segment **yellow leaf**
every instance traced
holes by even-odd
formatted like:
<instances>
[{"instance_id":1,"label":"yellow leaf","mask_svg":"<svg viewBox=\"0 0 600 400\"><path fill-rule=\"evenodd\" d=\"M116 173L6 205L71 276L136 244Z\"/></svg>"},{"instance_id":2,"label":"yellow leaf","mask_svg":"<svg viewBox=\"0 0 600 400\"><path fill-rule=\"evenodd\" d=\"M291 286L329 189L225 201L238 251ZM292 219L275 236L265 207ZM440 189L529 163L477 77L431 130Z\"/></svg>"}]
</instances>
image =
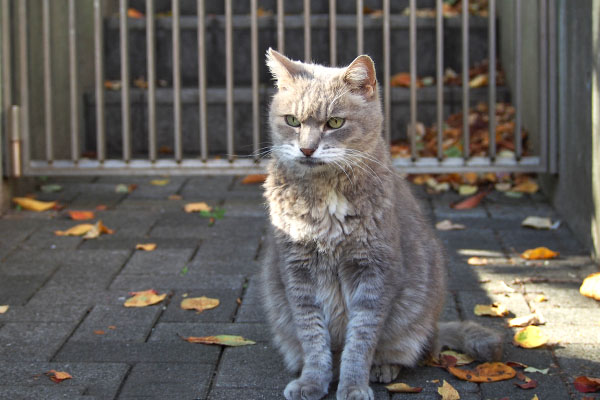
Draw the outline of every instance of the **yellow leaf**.
<instances>
[{"instance_id":1,"label":"yellow leaf","mask_svg":"<svg viewBox=\"0 0 600 400\"><path fill-rule=\"evenodd\" d=\"M98 220L98 222L82 237L85 239L94 239L98 237L102 234L113 234L114 230L108 228L100 221L102 220Z\"/></svg>"},{"instance_id":2,"label":"yellow leaf","mask_svg":"<svg viewBox=\"0 0 600 400\"><path fill-rule=\"evenodd\" d=\"M516 371L511 367L501 362L487 362L477 366L475 369L471 370L461 369L453 366L448 367L448 371L453 375L460 379L472 382L481 383L492 382L510 379L516 375Z\"/></svg>"},{"instance_id":3,"label":"yellow leaf","mask_svg":"<svg viewBox=\"0 0 600 400\"><path fill-rule=\"evenodd\" d=\"M189 213L196 212L201 212L203 211L208 212L212 211L212 207L208 206L205 202L198 202L194 203L189 203L184 206L184 208L185 212Z\"/></svg>"},{"instance_id":4,"label":"yellow leaf","mask_svg":"<svg viewBox=\"0 0 600 400\"><path fill-rule=\"evenodd\" d=\"M442 395L442 400L459 400L460 396L457 390L453 387L445 380L443 380L443 386L439 387L438 388L438 394Z\"/></svg>"},{"instance_id":5,"label":"yellow leaf","mask_svg":"<svg viewBox=\"0 0 600 400\"><path fill-rule=\"evenodd\" d=\"M533 398L530 400L539 400L538 396L537 395L536 393Z\"/></svg>"},{"instance_id":6,"label":"yellow leaf","mask_svg":"<svg viewBox=\"0 0 600 400\"><path fill-rule=\"evenodd\" d=\"M489 261L488 260L487 258L479 257L470 257L467 262L468 262L469 265L476 265L480 266L483 265L487 265Z\"/></svg>"},{"instance_id":7,"label":"yellow leaf","mask_svg":"<svg viewBox=\"0 0 600 400\"><path fill-rule=\"evenodd\" d=\"M600 272L596 273L590 275L585 278L580 288L580 293L587 297L593 298L596 300L600 300Z\"/></svg>"},{"instance_id":8,"label":"yellow leaf","mask_svg":"<svg viewBox=\"0 0 600 400\"><path fill-rule=\"evenodd\" d=\"M3 314L7 312L9 308L9 305L0 305L0 314Z\"/></svg>"},{"instance_id":9,"label":"yellow leaf","mask_svg":"<svg viewBox=\"0 0 600 400\"><path fill-rule=\"evenodd\" d=\"M464 196L469 196L475 194L478 190L478 186L472 185L460 185L458 189L459 195Z\"/></svg>"},{"instance_id":10,"label":"yellow leaf","mask_svg":"<svg viewBox=\"0 0 600 400\"><path fill-rule=\"evenodd\" d=\"M159 303L165 299L167 293L159 295L155 290L151 289L150 290L135 292L130 292L133 296L125 301L124 306L127 307L144 307L155 304Z\"/></svg>"},{"instance_id":11,"label":"yellow leaf","mask_svg":"<svg viewBox=\"0 0 600 400\"><path fill-rule=\"evenodd\" d=\"M248 175L242 179L241 183L244 184L257 184L264 183L268 175L264 174L251 174L253 175Z\"/></svg>"},{"instance_id":12,"label":"yellow leaf","mask_svg":"<svg viewBox=\"0 0 600 400\"><path fill-rule=\"evenodd\" d=\"M212 344L237 347L237 346L252 345L256 343L256 342L246 339L240 336L226 335L219 335L215 336L195 337L188 337L183 339L191 343Z\"/></svg>"},{"instance_id":13,"label":"yellow leaf","mask_svg":"<svg viewBox=\"0 0 600 400\"><path fill-rule=\"evenodd\" d=\"M478 304L474 307L474 311L475 315L480 316L502 317L510 313L506 306L498 302L496 302L491 305L482 305Z\"/></svg>"},{"instance_id":14,"label":"yellow leaf","mask_svg":"<svg viewBox=\"0 0 600 400\"><path fill-rule=\"evenodd\" d=\"M137 244L136 246L136 250L152 251L156 249L157 245L156 243L147 243L143 244Z\"/></svg>"},{"instance_id":15,"label":"yellow leaf","mask_svg":"<svg viewBox=\"0 0 600 400\"><path fill-rule=\"evenodd\" d=\"M470 80L469 85L470 88L477 88L482 87L488 84L488 78L487 74L479 74L472 79Z\"/></svg>"},{"instance_id":16,"label":"yellow leaf","mask_svg":"<svg viewBox=\"0 0 600 400\"><path fill-rule=\"evenodd\" d=\"M411 387L410 385L403 383L394 383L389 385L385 386L386 388L389 392L398 393L419 393L422 391L422 387Z\"/></svg>"},{"instance_id":17,"label":"yellow leaf","mask_svg":"<svg viewBox=\"0 0 600 400\"><path fill-rule=\"evenodd\" d=\"M508 322L509 327L523 327L531 325L545 325L546 321L542 314L537 311L531 314L520 317L510 319Z\"/></svg>"},{"instance_id":18,"label":"yellow leaf","mask_svg":"<svg viewBox=\"0 0 600 400\"><path fill-rule=\"evenodd\" d=\"M26 210L34 211L38 212L45 211L52 209L58 203L54 201L52 202L45 202L25 197L16 197L11 200L21 207Z\"/></svg>"},{"instance_id":19,"label":"yellow leaf","mask_svg":"<svg viewBox=\"0 0 600 400\"><path fill-rule=\"evenodd\" d=\"M551 259L558 257L560 253L559 252L555 252L545 247L538 247L533 249L529 249L525 251L521 254L521 257L528 260Z\"/></svg>"},{"instance_id":20,"label":"yellow leaf","mask_svg":"<svg viewBox=\"0 0 600 400\"><path fill-rule=\"evenodd\" d=\"M181 200L182 198L182 196L177 194L172 194L168 196L168 200Z\"/></svg>"},{"instance_id":21,"label":"yellow leaf","mask_svg":"<svg viewBox=\"0 0 600 400\"><path fill-rule=\"evenodd\" d=\"M511 190L515 192L519 192L532 194L538 192L539 188L538 184L533 180L529 179L513 187Z\"/></svg>"},{"instance_id":22,"label":"yellow leaf","mask_svg":"<svg viewBox=\"0 0 600 400\"><path fill-rule=\"evenodd\" d=\"M538 295L537 295L534 300L536 302L546 302L548 300L546 296L542 294Z\"/></svg>"},{"instance_id":23,"label":"yellow leaf","mask_svg":"<svg viewBox=\"0 0 600 400\"><path fill-rule=\"evenodd\" d=\"M79 236L83 235L87 233L92 229L94 228L94 224L80 224L67 229L69 230L61 231L60 230L53 232L58 236Z\"/></svg>"},{"instance_id":24,"label":"yellow leaf","mask_svg":"<svg viewBox=\"0 0 600 400\"><path fill-rule=\"evenodd\" d=\"M53 381L57 383L59 383L67 379L71 379L72 377L69 373L61 371L51 370L45 373Z\"/></svg>"},{"instance_id":25,"label":"yellow leaf","mask_svg":"<svg viewBox=\"0 0 600 400\"><path fill-rule=\"evenodd\" d=\"M169 179L156 179L150 181L151 184L157 186L164 186L168 184L169 183Z\"/></svg>"},{"instance_id":26,"label":"yellow leaf","mask_svg":"<svg viewBox=\"0 0 600 400\"><path fill-rule=\"evenodd\" d=\"M203 296L201 297L191 298L187 298L182 301L180 307L186 310L196 310L201 313L204 310L212 309L217 307L220 303L218 299L207 298Z\"/></svg>"},{"instance_id":27,"label":"yellow leaf","mask_svg":"<svg viewBox=\"0 0 600 400\"><path fill-rule=\"evenodd\" d=\"M515 344L521 347L526 348L536 348L542 346L548 342L548 338L541 329L536 326L528 326L521 330L520 330L515 334L514 339Z\"/></svg>"}]
</instances>

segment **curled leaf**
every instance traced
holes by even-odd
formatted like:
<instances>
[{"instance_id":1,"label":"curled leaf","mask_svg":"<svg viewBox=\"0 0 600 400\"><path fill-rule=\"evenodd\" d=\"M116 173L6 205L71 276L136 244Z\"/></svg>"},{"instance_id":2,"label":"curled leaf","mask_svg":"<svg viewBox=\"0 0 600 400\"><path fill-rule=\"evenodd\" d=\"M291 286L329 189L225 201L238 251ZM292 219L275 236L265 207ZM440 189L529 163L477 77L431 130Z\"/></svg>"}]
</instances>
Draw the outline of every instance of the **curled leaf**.
<instances>
[{"instance_id":1,"label":"curled leaf","mask_svg":"<svg viewBox=\"0 0 600 400\"><path fill-rule=\"evenodd\" d=\"M530 378L523 374L523 373L519 372L518 374L517 372L517 378L525 382L523 383L515 383L513 384L523 389L532 389L537 387L538 386L538 382L537 381Z\"/></svg>"},{"instance_id":2,"label":"curled leaf","mask_svg":"<svg viewBox=\"0 0 600 400\"><path fill-rule=\"evenodd\" d=\"M553 226L552 222L550 218L544 217L529 216L521 222L521 226L537 229L551 229Z\"/></svg>"},{"instance_id":3,"label":"curled leaf","mask_svg":"<svg viewBox=\"0 0 600 400\"><path fill-rule=\"evenodd\" d=\"M538 247L533 249L529 249L525 251L521 255L521 257L528 260L551 259L558 257L560 253L551 250L545 247Z\"/></svg>"},{"instance_id":4,"label":"curled leaf","mask_svg":"<svg viewBox=\"0 0 600 400\"><path fill-rule=\"evenodd\" d=\"M586 277L583 282L580 288L580 293L584 296L592 298L596 300L600 300L600 272L594 273Z\"/></svg>"},{"instance_id":5,"label":"curled leaf","mask_svg":"<svg viewBox=\"0 0 600 400\"><path fill-rule=\"evenodd\" d=\"M526 348L536 348L544 345L548 342L548 338L541 329L536 326L528 326L521 330L520 330L515 334L514 339L515 344L521 347Z\"/></svg>"},{"instance_id":6,"label":"curled leaf","mask_svg":"<svg viewBox=\"0 0 600 400\"><path fill-rule=\"evenodd\" d=\"M600 391L600 378L594 378L586 376L578 376L574 382L574 386L576 390L582 393L592 393Z\"/></svg>"},{"instance_id":7,"label":"curled leaf","mask_svg":"<svg viewBox=\"0 0 600 400\"><path fill-rule=\"evenodd\" d=\"M246 339L240 336L228 335L219 335L215 336L195 337L181 337L185 340L191 343L211 344L236 347L239 346L252 345L256 343L256 342Z\"/></svg>"},{"instance_id":8,"label":"curled leaf","mask_svg":"<svg viewBox=\"0 0 600 400\"><path fill-rule=\"evenodd\" d=\"M59 383L67 379L72 379L72 377L69 373L62 371L51 370L46 372L46 374L53 382L58 383Z\"/></svg>"},{"instance_id":9,"label":"curled leaf","mask_svg":"<svg viewBox=\"0 0 600 400\"><path fill-rule=\"evenodd\" d=\"M203 296L201 297L191 298L187 298L182 301L180 305L181 308L187 310L197 310L199 313L205 310L216 308L220 303L218 299L214 299Z\"/></svg>"},{"instance_id":10,"label":"curled leaf","mask_svg":"<svg viewBox=\"0 0 600 400\"><path fill-rule=\"evenodd\" d=\"M3 314L7 312L9 308L9 305L0 305L0 314Z\"/></svg>"},{"instance_id":11,"label":"curled leaf","mask_svg":"<svg viewBox=\"0 0 600 400\"><path fill-rule=\"evenodd\" d=\"M88 224L80 224L72 227L64 231L62 231L58 230L53 233L58 236L80 236L86 234L95 226L92 224L86 223Z\"/></svg>"},{"instance_id":12,"label":"curled leaf","mask_svg":"<svg viewBox=\"0 0 600 400\"><path fill-rule=\"evenodd\" d=\"M389 385L385 386L388 391L394 393L419 393L421 392L423 388L421 387L411 387L410 385L403 383L394 383Z\"/></svg>"},{"instance_id":13,"label":"curled leaf","mask_svg":"<svg viewBox=\"0 0 600 400\"><path fill-rule=\"evenodd\" d=\"M474 311L475 315L480 316L503 317L509 313L509 311L506 306L498 302L496 302L491 305L482 305L478 304L474 307Z\"/></svg>"},{"instance_id":14,"label":"curled leaf","mask_svg":"<svg viewBox=\"0 0 600 400\"><path fill-rule=\"evenodd\" d=\"M58 204L55 201L49 202L40 201L26 197L16 197L11 200L23 209L33 211L40 212L49 210L55 207Z\"/></svg>"},{"instance_id":15,"label":"curled leaf","mask_svg":"<svg viewBox=\"0 0 600 400\"><path fill-rule=\"evenodd\" d=\"M508 321L509 327L523 327L531 325L545 325L546 321L542 314L538 311L531 314L520 317L513 318Z\"/></svg>"},{"instance_id":16,"label":"curled leaf","mask_svg":"<svg viewBox=\"0 0 600 400\"><path fill-rule=\"evenodd\" d=\"M131 292L132 297L126 300L124 304L125 307L144 307L162 302L166 297L167 293L159 295L155 290L152 289L143 291L135 292Z\"/></svg>"},{"instance_id":17,"label":"curled leaf","mask_svg":"<svg viewBox=\"0 0 600 400\"><path fill-rule=\"evenodd\" d=\"M157 244L155 243L145 243L143 244L137 244L136 246L136 250L150 251L154 251L157 247Z\"/></svg>"},{"instance_id":18,"label":"curled leaf","mask_svg":"<svg viewBox=\"0 0 600 400\"><path fill-rule=\"evenodd\" d=\"M482 191L478 193L459 202L451 205L452 208L460 210L467 209L471 209L476 207L483 199L489 192L487 191Z\"/></svg>"},{"instance_id":19,"label":"curled leaf","mask_svg":"<svg viewBox=\"0 0 600 400\"><path fill-rule=\"evenodd\" d=\"M264 174L252 174L244 177L241 182L243 184L259 184L264 183L268 175Z\"/></svg>"},{"instance_id":20,"label":"curled leaf","mask_svg":"<svg viewBox=\"0 0 600 400\"><path fill-rule=\"evenodd\" d=\"M516 375L516 371L512 368L504 363L500 362L489 362L478 365L474 370L467 370L454 367L449 367L448 370L451 374L462 380L479 383L492 382L510 379Z\"/></svg>"},{"instance_id":21,"label":"curled leaf","mask_svg":"<svg viewBox=\"0 0 600 400\"><path fill-rule=\"evenodd\" d=\"M184 206L184 208L185 212L189 213L196 212L210 212L212 211L212 207L208 206L209 205L204 202L198 202L194 203L189 203Z\"/></svg>"},{"instance_id":22,"label":"curled leaf","mask_svg":"<svg viewBox=\"0 0 600 400\"><path fill-rule=\"evenodd\" d=\"M458 391L445 380L443 380L443 385L440 387L438 387L438 394L440 394L442 398L442 400L459 400L460 398Z\"/></svg>"},{"instance_id":23,"label":"curled leaf","mask_svg":"<svg viewBox=\"0 0 600 400\"><path fill-rule=\"evenodd\" d=\"M114 230L110 229L103 224L101 220L98 220L96 224L94 224L90 230L83 236L83 239L94 239L98 237L102 234L113 234Z\"/></svg>"},{"instance_id":24,"label":"curled leaf","mask_svg":"<svg viewBox=\"0 0 600 400\"><path fill-rule=\"evenodd\" d=\"M469 265L477 265L475 266L487 265L489 262L490 261L486 258L482 257L478 257L474 256L475 257L470 257L467 261Z\"/></svg>"},{"instance_id":25,"label":"curled leaf","mask_svg":"<svg viewBox=\"0 0 600 400\"><path fill-rule=\"evenodd\" d=\"M539 190L539 186L538 185L534 180L530 179L527 180L513 187L511 190L515 192L527 193L531 194L535 193Z\"/></svg>"}]
</instances>

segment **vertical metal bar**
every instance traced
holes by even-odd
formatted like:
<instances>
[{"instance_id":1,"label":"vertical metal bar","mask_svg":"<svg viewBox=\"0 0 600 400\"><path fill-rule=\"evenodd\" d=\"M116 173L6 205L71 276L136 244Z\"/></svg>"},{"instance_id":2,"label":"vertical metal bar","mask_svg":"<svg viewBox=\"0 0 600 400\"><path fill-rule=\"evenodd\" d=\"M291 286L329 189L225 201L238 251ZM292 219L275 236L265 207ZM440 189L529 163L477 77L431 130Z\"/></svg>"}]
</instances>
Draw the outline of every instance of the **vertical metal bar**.
<instances>
[{"instance_id":1,"label":"vertical metal bar","mask_svg":"<svg viewBox=\"0 0 600 400\"><path fill-rule=\"evenodd\" d=\"M410 0L409 5L410 9L409 24L409 45L410 93L410 124L409 131L411 150L411 156L412 160L416 160L418 158L417 147L417 134L416 130L417 120L417 84L416 80L417 76L416 41L416 0Z\"/></svg>"},{"instance_id":2,"label":"vertical metal bar","mask_svg":"<svg viewBox=\"0 0 600 400\"><path fill-rule=\"evenodd\" d=\"M71 158L76 163L79 159L79 99L78 74L79 76L78 66L76 12L76 4L75 0L69 0L68 5L69 46L70 99L70 116L71 150Z\"/></svg>"},{"instance_id":3,"label":"vertical metal bar","mask_svg":"<svg viewBox=\"0 0 600 400\"><path fill-rule=\"evenodd\" d=\"M104 93L104 70L103 49L104 45L103 30L102 0L94 0L94 53L95 75L96 116L96 142L97 160L102 163L105 159L105 116Z\"/></svg>"},{"instance_id":4,"label":"vertical metal bar","mask_svg":"<svg viewBox=\"0 0 600 400\"><path fill-rule=\"evenodd\" d=\"M233 35L232 12L232 0L225 0L226 26L225 31L226 53L226 107L227 129L227 148L228 158L231 163L235 159L234 151L234 124L233 83Z\"/></svg>"},{"instance_id":5,"label":"vertical metal bar","mask_svg":"<svg viewBox=\"0 0 600 400\"><path fill-rule=\"evenodd\" d=\"M443 156L443 150L444 112L444 106L443 91L444 87L443 76L443 59L444 55L443 50L444 43L443 20L443 0L436 0L436 80L437 118L437 156L438 160L442 160Z\"/></svg>"},{"instance_id":6,"label":"vertical metal bar","mask_svg":"<svg viewBox=\"0 0 600 400\"><path fill-rule=\"evenodd\" d=\"M330 66L337 66L337 39L336 6L336 0L329 0L329 20L330 52Z\"/></svg>"},{"instance_id":7,"label":"vertical metal bar","mask_svg":"<svg viewBox=\"0 0 600 400\"><path fill-rule=\"evenodd\" d=\"M181 162L182 158L182 115L181 92L181 62L180 39L180 0L172 0L172 35L173 57L173 101L174 137L174 157L177 162Z\"/></svg>"},{"instance_id":8,"label":"vertical metal bar","mask_svg":"<svg viewBox=\"0 0 600 400\"><path fill-rule=\"evenodd\" d=\"M549 137L549 144L548 148L549 154L549 173L558 173L557 160L557 155L556 151L557 147L557 97L556 93L557 77L557 51L556 47L557 31L556 25L558 21L556 17L556 6L554 1L549 1L548 6L548 72L549 78L548 91L548 105L549 127L548 133Z\"/></svg>"},{"instance_id":9,"label":"vertical metal bar","mask_svg":"<svg viewBox=\"0 0 600 400\"><path fill-rule=\"evenodd\" d=\"M284 0L277 0L277 50L282 53L286 52L285 51L285 36L284 15Z\"/></svg>"},{"instance_id":10,"label":"vertical metal bar","mask_svg":"<svg viewBox=\"0 0 600 400\"><path fill-rule=\"evenodd\" d=\"M522 37L521 14L521 0L515 0L515 13L514 17L515 25L515 45L514 49L515 69L515 98L514 102L516 111L515 120L515 130L514 134L515 146L515 155L517 160L520 160L522 153L522 136L521 138L522 114L521 96L522 90L522 76L521 72L522 64Z\"/></svg>"},{"instance_id":11,"label":"vertical metal bar","mask_svg":"<svg viewBox=\"0 0 600 400\"><path fill-rule=\"evenodd\" d=\"M199 92L199 121L200 143L201 157L202 161L206 161L208 157L207 134L207 118L206 95L206 68L205 45L205 4L204 0L198 0L197 6L198 28L198 60Z\"/></svg>"},{"instance_id":12,"label":"vertical metal bar","mask_svg":"<svg viewBox=\"0 0 600 400\"><path fill-rule=\"evenodd\" d=\"M0 24L0 28L2 32L2 81L3 99L2 103L3 107L2 112L4 117L2 122L6 135L3 143L0 143L1 146L8 142L12 128L11 119L11 107L13 103L12 94L13 85L12 66L11 37L11 8L9 0L2 0L2 19ZM12 174L11 170L5 172ZM1 151L0 158L2 157Z\"/></svg>"},{"instance_id":13,"label":"vertical metal bar","mask_svg":"<svg viewBox=\"0 0 600 400\"><path fill-rule=\"evenodd\" d=\"M147 59L148 98L148 156L150 161L154 162L157 158L157 142L156 125L156 62L155 37L154 0L146 0L146 37Z\"/></svg>"},{"instance_id":14,"label":"vertical metal bar","mask_svg":"<svg viewBox=\"0 0 600 400\"><path fill-rule=\"evenodd\" d=\"M391 93L390 78L391 74L390 39L390 0L383 0L383 33L384 79L384 136L387 144L391 143Z\"/></svg>"},{"instance_id":15,"label":"vertical metal bar","mask_svg":"<svg viewBox=\"0 0 600 400\"><path fill-rule=\"evenodd\" d=\"M357 54L359 55L364 53L364 7L363 0L357 0L357 40Z\"/></svg>"},{"instance_id":16,"label":"vertical metal bar","mask_svg":"<svg viewBox=\"0 0 600 400\"><path fill-rule=\"evenodd\" d=\"M12 177L20 177L22 174L22 152L21 129L21 107L14 105L10 108L11 122L11 137L10 141L11 145L11 152L12 160L11 167Z\"/></svg>"},{"instance_id":17,"label":"vertical metal bar","mask_svg":"<svg viewBox=\"0 0 600 400\"><path fill-rule=\"evenodd\" d=\"M463 157L465 160L469 158L470 152L469 112L469 19L469 0L463 0L462 5L462 88L463 126Z\"/></svg>"},{"instance_id":18,"label":"vertical metal bar","mask_svg":"<svg viewBox=\"0 0 600 400\"><path fill-rule=\"evenodd\" d=\"M539 134L540 162L546 171L548 170L548 55L547 16L547 0L539 0L539 19L538 23L539 29L539 64L540 68L539 75Z\"/></svg>"},{"instance_id":19,"label":"vertical metal bar","mask_svg":"<svg viewBox=\"0 0 600 400\"><path fill-rule=\"evenodd\" d=\"M258 47L258 39L257 0L251 0L251 53L252 75L252 125L253 147L253 153L256 161L260 160L259 148L260 136L259 138L260 122L259 84L259 70Z\"/></svg>"},{"instance_id":20,"label":"vertical metal bar","mask_svg":"<svg viewBox=\"0 0 600 400\"><path fill-rule=\"evenodd\" d=\"M22 145L21 147L22 151L22 163L27 169L31 158L30 149L30 132L29 109L30 105L29 88L29 67L28 46L29 42L28 37L27 6L27 2L19 0L18 5L19 31L19 63L20 91L20 112L15 115L20 114L20 129L18 133L13 131L13 135L19 133L21 134L20 138Z\"/></svg>"},{"instance_id":21,"label":"vertical metal bar","mask_svg":"<svg viewBox=\"0 0 600 400\"><path fill-rule=\"evenodd\" d=\"M489 149L489 156L492 161L495 160L496 154L496 71L496 5L495 7L496 0L489 0L489 9L488 13L489 17L488 22L488 58L489 62L488 73L488 113Z\"/></svg>"},{"instance_id":22,"label":"vertical metal bar","mask_svg":"<svg viewBox=\"0 0 600 400\"><path fill-rule=\"evenodd\" d=\"M121 96L122 126L122 159L127 162L131 159L130 138L131 121L130 120L130 89L128 39L128 18L127 14L128 8L128 0L120 0L120 42L121 64Z\"/></svg>"},{"instance_id":23,"label":"vertical metal bar","mask_svg":"<svg viewBox=\"0 0 600 400\"><path fill-rule=\"evenodd\" d=\"M310 0L304 0L304 56L305 62L311 62L311 19Z\"/></svg>"},{"instance_id":24,"label":"vertical metal bar","mask_svg":"<svg viewBox=\"0 0 600 400\"><path fill-rule=\"evenodd\" d=\"M43 66L44 88L44 124L46 152L46 161L51 163L54 157L53 152L53 103L52 80L51 35L50 8L50 0L43 0L42 5L42 21L43 43Z\"/></svg>"}]
</instances>

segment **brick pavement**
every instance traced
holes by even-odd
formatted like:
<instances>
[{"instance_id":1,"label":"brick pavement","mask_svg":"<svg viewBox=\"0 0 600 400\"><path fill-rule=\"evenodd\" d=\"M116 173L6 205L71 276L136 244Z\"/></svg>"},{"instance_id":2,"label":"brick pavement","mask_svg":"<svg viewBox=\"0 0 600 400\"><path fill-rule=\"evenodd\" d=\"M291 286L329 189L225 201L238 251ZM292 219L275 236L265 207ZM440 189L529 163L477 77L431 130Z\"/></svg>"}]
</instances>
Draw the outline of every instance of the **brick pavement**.
<instances>
[{"instance_id":1,"label":"brick pavement","mask_svg":"<svg viewBox=\"0 0 600 400\"><path fill-rule=\"evenodd\" d=\"M269 341L269 334L258 299L256 276L266 218L259 186L241 186L237 177L170 177L168 186L151 186L149 177L104 177L96 178L54 178L42 183L58 182L64 190L51 194L37 193L38 199L57 199L69 209L89 209L105 203L109 208L96 215L116 233L93 240L54 236L53 231L75 225L60 212L36 213L12 210L0 218L0 305L9 304L9 311L0 315L0 399L277 399L290 378ZM581 399L571 383L578 374L600 377L600 304L577 293L581 278L598 269L564 224L556 231L531 231L520 227L520 221L529 214L559 218L541 194L514 200L494 192L475 210L455 211L448 206L457 196L451 193L433 196L415 189L432 221L448 218L466 225L466 230L439 233L448 250L450 291L443 319L473 319L506 332L505 360L514 360L540 368L550 368L548 375L528 374L541 384L536 389L525 391L512 385L514 380L480 385L455 379L442 369L426 366L403 372L399 380L424 389L421 394L389 395L382 385L375 385L376 399L437 399L437 380L445 379L459 391L462 399L531 399L535 393L541 399ZM549 321L543 329L557 345L533 350L518 349L510 343L511 333L503 320L475 317L472 312L474 304L503 301L516 316L529 313L534 307L540 309ZM200 336L225 333L242 335L258 342L253 346L227 349L184 342L178 335ZM129 292L151 288L170 294L162 304L137 310L122 307ZM201 200L226 209L226 217L210 227L206 219L182 212L184 203ZM561 252L561 259L539 263L525 263L516 257L520 251L543 244ZM220 307L198 314L178 308L185 295L219 297ZM69 371L74 378L56 385L42 374L51 369ZM484 266L469 266L466 259L478 255L490 257L496 261ZM129 194L115 194L116 183L137 183L139 188ZM155 242L159 247L153 252L135 251L136 243ZM549 302L534 303L534 296L544 293ZM181 194L182 200L167 200L169 194ZM510 284L517 277L523 279L523 284ZM501 281L515 290L507 292Z\"/></svg>"}]
</instances>

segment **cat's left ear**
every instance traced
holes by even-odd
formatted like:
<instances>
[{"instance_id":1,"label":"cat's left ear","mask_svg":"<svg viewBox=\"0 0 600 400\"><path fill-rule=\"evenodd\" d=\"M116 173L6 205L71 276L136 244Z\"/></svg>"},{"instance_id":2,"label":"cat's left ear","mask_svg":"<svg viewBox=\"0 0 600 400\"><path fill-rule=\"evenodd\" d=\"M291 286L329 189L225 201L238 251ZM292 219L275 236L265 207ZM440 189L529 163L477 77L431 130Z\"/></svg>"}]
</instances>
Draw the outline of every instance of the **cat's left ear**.
<instances>
[{"instance_id":1,"label":"cat's left ear","mask_svg":"<svg viewBox=\"0 0 600 400\"><path fill-rule=\"evenodd\" d=\"M361 94L368 100L375 98L377 81L376 80L375 68L373 60L368 55L360 55L347 67L342 79L352 88L352 90Z\"/></svg>"}]
</instances>

